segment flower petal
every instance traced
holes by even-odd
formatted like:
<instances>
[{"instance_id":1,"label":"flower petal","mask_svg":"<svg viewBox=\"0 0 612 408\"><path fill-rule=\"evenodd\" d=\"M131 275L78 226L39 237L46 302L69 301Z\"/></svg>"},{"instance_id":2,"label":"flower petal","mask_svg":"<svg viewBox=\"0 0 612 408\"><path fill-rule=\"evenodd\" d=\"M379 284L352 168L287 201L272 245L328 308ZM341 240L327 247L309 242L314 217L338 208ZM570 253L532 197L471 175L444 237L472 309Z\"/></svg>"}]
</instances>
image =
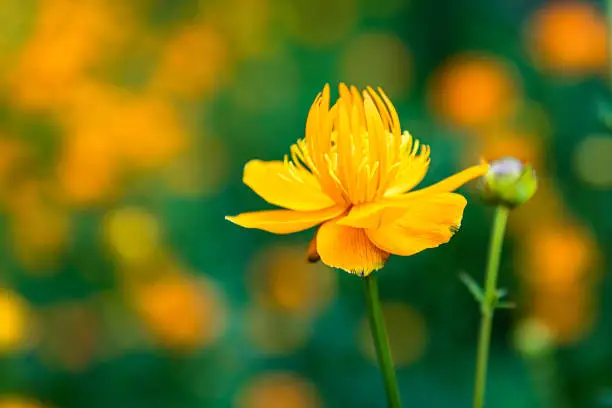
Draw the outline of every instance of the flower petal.
<instances>
[{"instance_id":1,"label":"flower petal","mask_svg":"<svg viewBox=\"0 0 612 408\"><path fill-rule=\"evenodd\" d=\"M338 220L338 224L358 228L377 228L382 225L391 223L404 215L406 212L407 202L397 202L384 199L374 202L361 204L353 206L347 215Z\"/></svg>"},{"instance_id":2,"label":"flower petal","mask_svg":"<svg viewBox=\"0 0 612 408\"><path fill-rule=\"evenodd\" d=\"M364 276L370 275L370 273L383 267L389 257L388 253L376 247L368 238L364 230L357 228L353 228L340 225L334 220L325 223L318 229L316 245L317 250L322 262L329 266L341 269L353 274Z\"/></svg>"},{"instance_id":3,"label":"flower petal","mask_svg":"<svg viewBox=\"0 0 612 408\"><path fill-rule=\"evenodd\" d=\"M394 222L380 227L366 230L367 235L374 244L384 251L399 255L408 256L429 248L433 248L449 241L460 226L463 213L467 201L463 196L453 193L439 193L422 197L408 205L405 215Z\"/></svg>"},{"instance_id":4,"label":"flower petal","mask_svg":"<svg viewBox=\"0 0 612 408\"><path fill-rule=\"evenodd\" d=\"M439 182L427 187L405 195L405 196L416 193L425 194L454 191L470 181L479 177L487 173L489 167L488 163L483 162L482 164L470 167ZM402 196L396 197L401 199Z\"/></svg>"},{"instance_id":5,"label":"flower petal","mask_svg":"<svg viewBox=\"0 0 612 408\"><path fill-rule=\"evenodd\" d=\"M272 210L244 213L234 216L225 216L226 219L236 224L245 228L253 228L262 230L277 234L287 234L297 232L308 229L330 219L337 217L345 211L344 207L338 206L315 211Z\"/></svg>"},{"instance_id":6,"label":"flower petal","mask_svg":"<svg viewBox=\"0 0 612 408\"><path fill-rule=\"evenodd\" d=\"M447 193L460 187L464 184L476 178L481 176L487 172L489 165L485 163L471 167L446 179L428 187L399 195L387 197L374 202L361 204L353 206L347 216L342 218L337 222L341 225L349 226L357 228L378 228L393 222L406 214L407 210L415 201L420 200L426 197L440 193Z\"/></svg>"},{"instance_id":7,"label":"flower petal","mask_svg":"<svg viewBox=\"0 0 612 408\"><path fill-rule=\"evenodd\" d=\"M281 161L264 162L259 160L252 160L245 165L243 180L251 189L265 200L271 204L297 211L306 211L319 210L332 206L336 203L323 192L317 178L305 169L295 168L290 168Z\"/></svg>"}]
</instances>

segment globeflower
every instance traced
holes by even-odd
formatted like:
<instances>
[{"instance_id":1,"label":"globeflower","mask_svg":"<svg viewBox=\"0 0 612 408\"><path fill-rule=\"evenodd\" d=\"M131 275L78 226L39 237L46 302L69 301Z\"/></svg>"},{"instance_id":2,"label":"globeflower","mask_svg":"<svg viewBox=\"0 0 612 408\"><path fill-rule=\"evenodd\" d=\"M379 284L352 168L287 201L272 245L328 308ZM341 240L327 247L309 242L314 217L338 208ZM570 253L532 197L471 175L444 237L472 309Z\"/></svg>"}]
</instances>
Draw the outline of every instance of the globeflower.
<instances>
[{"instance_id":1,"label":"globeflower","mask_svg":"<svg viewBox=\"0 0 612 408\"><path fill-rule=\"evenodd\" d=\"M225 218L241 227L258 229L277 234L288 234L319 226L308 251L309 260L320 260L327 265L364 277L383 267L390 255L409 256L447 242L460 227L466 199L453 191L469 181L487 173L488 165L484 163L469 168L435 184L419 190L413 190L424 178L430 162L430 148L412 137L407 131L402 132L397 112L389 99L380 88L376 91L370 87L360 93L357 88L339 84L339 100L330 108L330 93L328 84L314 101L307 118L305 137L293 145L283 161L250 160L245 166L243 182L266 201L283 209L251 212Z\"/></svg>"}]
</instances>

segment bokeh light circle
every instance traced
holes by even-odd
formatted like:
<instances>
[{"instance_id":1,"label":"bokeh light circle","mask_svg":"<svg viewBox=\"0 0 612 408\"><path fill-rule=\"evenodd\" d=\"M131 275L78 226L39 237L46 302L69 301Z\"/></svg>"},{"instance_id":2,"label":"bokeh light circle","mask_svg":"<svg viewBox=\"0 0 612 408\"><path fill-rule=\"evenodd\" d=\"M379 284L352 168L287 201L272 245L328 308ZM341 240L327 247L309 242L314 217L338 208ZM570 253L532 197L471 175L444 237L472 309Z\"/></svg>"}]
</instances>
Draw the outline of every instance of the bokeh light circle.
<instances>
[{"instance_id":1,"label":"bokeh light circle","mask_svg":"<svg viewBox=\"0 0 612 408\"><path fill-rule=\"evenodd\" d=\"M581 141L575 150L573 160L573 167L578 177L584 182L595 188L606 189L612 188L612 135L593 135L587 137Z\"/></svg>"},{"instance_id":2,"label":"bokeh light circle","mask_svg":"<svg viewBox=\"0 0 612 408\"><path fill-rule=\"evenodd\" d=\"M533 62L541 69L558 74L575 75L602 72L606 66L608 37L605 19L602 13L591 3L571 0L544 3L541 9L534 14L526 27L527 48L531 51Z\"/></svg>"},{"instance_id":3,"label":"bokeh light circle","mask_svg":"<svg viewBox=\"0 0 612 408\"><path fill-rule=\"evenodd\" d=\"M455 55L443 64L430 80L428 97L430 106L435 114L453 125L474 128L498 123L514 112L518 106L522 94L520 81L517 73L513 66L500 58L492 55L467 52Z\"/></svg>"},{"instance_id":4,"label":"bokeh light circle","mask_svg":"<svg viewBox=\"0 0 612 408\"><path fill-rule=\"evenodd\" d=\"M306 262L306 248L302 245L295 246L282 244L266 247L254 258L248 277L248 283L255 301L278 311L300 315L314 315L326 308L336 294L337 274L320 263L314 264Z\"/></svg>"},{"instance_id":5,"label":"bokeh light circle","mask_svg":"<svg viewBox=\"0 0 612 408\"><path fill-rule=\"evenodd\" d=\"M104 238L108 246L118 261L125 264L130 265L140 264L146 262L159 251L161 240L161 226L154 215L142 209L135 207L125 207L108 213L105 215L102 226Z\"/></svg>"},{"instance_id":6,"label":"bokeh light circle","mask_svg":"<svg viewBox=\"0 0 612 408\"><path fill-rule=\"evenodd\" d=\"M293 373L283 372L272 372L259 375L252 379L238 395L236 406L238 408L317 408L322 407L321 400L314 385Z\"/></svg>"},{"instance_id":7,"label":"bokeh light circle","mask_svg":"<svg viewBox=\"0 0 612 408\"><path fill-rule=\"evenodd\" d=\"M133 288L133 301L136 310L154 338L160 346L176 350L190 350L210 346L222 336L226 327L226 308L223 296L220 290L211 278L201 275L196 278L190 276L186 273L175 273L160 277L151 282L144 283Z\"/></svg>"},{"instance_id":8,"label":"bokeh light circle","mask_svg":"<svg viewBox=\"0 0 612 408\"><path fill-rule=\"evenodd\" d=\"M30 308L25 300L16 293L6 288L0 287L0 355L18 351L29 346L30 337L32 333Z\"/></svg>"},{"instance_id":9,"label":"bokeh light circle","mask_svg":"<svg viewBox=\"0 0 612 408\"><path fill-rule=\"evenodd\" d=\"M48 408L48 406L40 403L33 399L24 397L16 396L4 396L0 398L0 408Z\"/></svg>"}]
</instances>

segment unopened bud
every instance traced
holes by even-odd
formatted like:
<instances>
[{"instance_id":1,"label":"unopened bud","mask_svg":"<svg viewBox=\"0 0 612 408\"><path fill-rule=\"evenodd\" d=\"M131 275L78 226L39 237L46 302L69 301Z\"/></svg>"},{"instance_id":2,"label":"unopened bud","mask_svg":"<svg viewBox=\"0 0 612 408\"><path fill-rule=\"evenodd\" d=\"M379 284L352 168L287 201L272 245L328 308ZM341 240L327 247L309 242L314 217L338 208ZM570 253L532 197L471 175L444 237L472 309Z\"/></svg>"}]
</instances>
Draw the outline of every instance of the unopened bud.
<instances>
[{"instance_id":1,"label":"unopened bud","mask_svg":"<svg viewBox=\"0 0 612 408\"><path fill-rule=\"evenodd\" d=\"M537 189L537 180L535 171L530 164L524 164L519 160L511 157L507 157L495 161L490 164L488 172L484 175L484 182L483 195L486 200L497 205L504 205L510 207L514 207L523 204L533 196Z\"/></svg>"}]
</instances>

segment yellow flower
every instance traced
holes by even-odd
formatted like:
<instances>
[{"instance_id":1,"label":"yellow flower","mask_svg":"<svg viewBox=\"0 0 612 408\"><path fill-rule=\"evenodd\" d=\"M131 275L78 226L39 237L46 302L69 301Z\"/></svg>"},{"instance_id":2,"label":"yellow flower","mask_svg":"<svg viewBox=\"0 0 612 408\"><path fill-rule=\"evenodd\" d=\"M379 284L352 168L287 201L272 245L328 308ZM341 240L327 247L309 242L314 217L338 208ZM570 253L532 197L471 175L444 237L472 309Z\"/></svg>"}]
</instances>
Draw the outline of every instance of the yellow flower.
<instances>
[{"instance_id":1,"label":"yellow flower","mask_svg":"<svg viewBox=\"0 0 612 408\"><path fill-rule=\"evenodd\" d=\"M245 228L255 228L278 234L294 233L322 224L309 248L309 260L320 259L326 264L364 277L383 267L390 254L408 256L449 241L460 225L467 199L451 192L467 182L486 173L488 165L484 164L472 167L429 187L409 193L422 179L428 170L430 150L428 146L422 146L407 132L402 133L397 113L391 102L380 88L376 91L368 87L361 95L355 87L339 84L340 98L330 109L329 85L315 99L308 116L306 126L306 136L291 147L291 156L281 161L264 162L254 159L245 165L243 181L266 201L286 209L244 213L227 219Z\"/></svg>"}]
</instances>

